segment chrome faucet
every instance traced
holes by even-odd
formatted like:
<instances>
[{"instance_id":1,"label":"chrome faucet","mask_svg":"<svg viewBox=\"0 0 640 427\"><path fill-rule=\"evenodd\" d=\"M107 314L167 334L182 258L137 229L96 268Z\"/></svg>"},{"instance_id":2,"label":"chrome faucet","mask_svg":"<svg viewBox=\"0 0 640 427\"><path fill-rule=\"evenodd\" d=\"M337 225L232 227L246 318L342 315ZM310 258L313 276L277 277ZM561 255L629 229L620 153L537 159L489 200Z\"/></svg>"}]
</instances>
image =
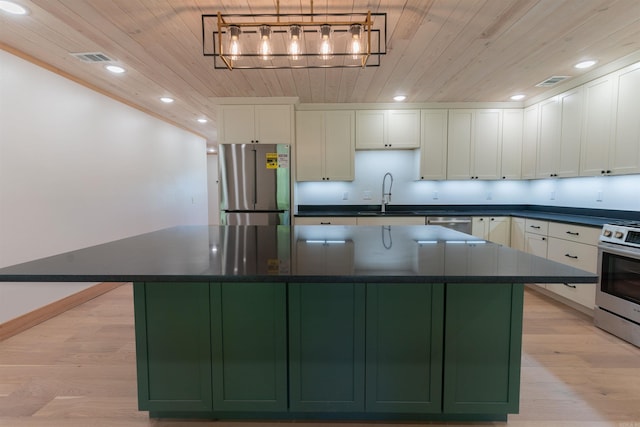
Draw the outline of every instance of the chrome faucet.
<instances>
[{"instance_id":1,"label":"chrome faucet","mask_svg":"<svg viewBox=\"0 0 640 427\"><path fill-rule=\"evenodd\" d=\"M388 172L383 176L382 187L381 213L382 212L386 212L386 205L390 203L391 199L391 191L393 183L393 178L392 173ZM390 180L388 191L385 191L387 176L388 178L389 176Z\"/></svg>"}]
</instances>

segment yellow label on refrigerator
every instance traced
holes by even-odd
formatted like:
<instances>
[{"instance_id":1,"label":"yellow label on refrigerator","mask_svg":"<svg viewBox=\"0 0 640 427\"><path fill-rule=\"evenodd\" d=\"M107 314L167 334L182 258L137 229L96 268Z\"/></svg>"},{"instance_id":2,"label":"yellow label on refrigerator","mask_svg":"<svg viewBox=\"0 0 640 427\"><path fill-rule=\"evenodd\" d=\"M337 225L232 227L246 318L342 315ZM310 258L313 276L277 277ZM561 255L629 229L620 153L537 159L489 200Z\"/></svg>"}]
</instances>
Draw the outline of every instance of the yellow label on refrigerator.
<instances>
[{"instance_id":1,"label":"yellow label on refrigerator","mask_svg":"<svg viewBox=\"0 0 640 427\"><path fill-rule=\"evenodd\" d=\"M276 153L266 153L266 168L269 169L277 169L278 167L278 154Z\"/></svg>"}]
</instances>

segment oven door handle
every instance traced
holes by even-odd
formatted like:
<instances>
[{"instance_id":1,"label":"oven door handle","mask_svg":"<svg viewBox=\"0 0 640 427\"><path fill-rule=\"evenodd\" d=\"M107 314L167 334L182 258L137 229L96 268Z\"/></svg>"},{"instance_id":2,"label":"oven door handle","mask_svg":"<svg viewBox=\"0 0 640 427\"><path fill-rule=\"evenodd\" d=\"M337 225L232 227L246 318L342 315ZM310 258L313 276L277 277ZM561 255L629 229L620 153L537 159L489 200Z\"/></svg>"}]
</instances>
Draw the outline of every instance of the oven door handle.
<instances>
[{"instance_id":1,"label":"oven door handle","mask_svg":"<svg viewBox=\"0 0 640 427\"><path fill-rule=\"evenodd\" d=\"M635 248L631 248L623 247L618 245L605 243L601 242L598 246L599 251L628 257L636 259L640 259L640 250Z\"/></svg>"}]
</instances>

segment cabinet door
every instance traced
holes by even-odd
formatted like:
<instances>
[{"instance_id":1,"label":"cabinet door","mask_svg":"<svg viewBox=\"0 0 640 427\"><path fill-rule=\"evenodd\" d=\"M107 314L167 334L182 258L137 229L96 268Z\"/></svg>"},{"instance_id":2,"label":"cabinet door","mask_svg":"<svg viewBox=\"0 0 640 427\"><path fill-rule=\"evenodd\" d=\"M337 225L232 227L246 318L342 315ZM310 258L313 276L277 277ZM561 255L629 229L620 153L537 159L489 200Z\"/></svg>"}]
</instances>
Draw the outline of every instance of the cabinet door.
<instances>
[{"instance_id":1,"label":"cabinet door","mask_svg":"<svg viewBox=\"0 0 640 427\"><path fill-rule=\"evenodd\" d=\"M579 175L580 161L580 150L582 130L582 113L584 102L582 86L565 93L559 95L559 100L561 112L561 129L558 168L556 173L561 177L575 177Z\"/></svg>"},{"instance_id":2,"label":"cabinet door","mask_svg":"<svg viewBox=\"0 0 640 427\"><path fill-rule=\"evenodd\" d=\"M321 181L324 176L324 113L320 111L297 111L296 116L296 181Z\"/></svg>"},{"instance_id":3,"label":"cabinet door","mask_svg":"<svg viewBox=\"0 0 640 427\"><path fill-rule=\"evenodd\" d=\"M472 217L472 230L471 235L484 239L488 239L488 217Z\"/></svg>"},{"instance_id":4,"label":"cabinet door","mask_svg":"<svg viewBox=\"0 0 640 427\"><path fill-rule=\"evenodd\" d=\"M387 140L388 148L397 149L412 149L419 148L420 144L420 121L421 119L419 110L389 110L387 113Z\"/></svg>"},{"instance_id":5,"label":"cabinet door","mask_svg":"<svg viewBox=\"0 0 640 427\"><path fill-rule=\"evenodd\" d=\"M480 414L517 413L519 404L523 292L523 284L461 284L446 284L445 309L445 331L443 413L469 413Z\"/></svg>"},{"instance_id":6,"label":"cabinet door","mask_svg":"<svg viewBox=\"0 0 640 427\"><path fill-rule=\"evenodd\" d=\"M511 220L509 217L489 217L488 226L488 235L487 239L492 242L505 246L509 246L510 242L510 233L511 229L510 226Z\"/></svg>"},{"instance_id":7,"label":"cabinet door","mask_svg":"<svg viewBox=\"0 0 640 427\"><path fill-rule=\"evenodd\" d=\"M366 412L437 413L441 412L443 331L444 299L444 284L384 284L367 284L366 357Z\"/></svg>"},{"instance_id":8,"label":"cabinet door","mask_svg":"<svg viewBox=\"0 0 640 427\"><path fill-rule=\"evenodd\" d=\"M219 107L219 117L220 133L219 137L220 143L229 144L233 143L246 144L250 143L255 140L254 115L254 105L225 105Z\"/></svg>"},{"instance_id":9,"label":"cabinet door","mask_svg":"<svg viewBox=\"0 0 640 427\"><path fill-rule=\"evenodd\" d=\"M258 143L269 144L290 144L292 140L291 130L292 112L292 107L289 105L255 105L255 139Z\"/></svg>"},{"instance_id":10,"label":"cabinet door","mask_svg":"<svg viewBox=\"0 0 640 427\"><path fill-rule=\"evenodd\" d=\"M211 285L211 315L213 370L213 408L217 411L286 411L288 402L287 393L286 292L284 283L216 283Z\"/></svg>"},{"instance_id":11,"label":"cabinet door","mask_svg":"<svg viewBox=\"0 0 640 427\"><path fill-rule=\"evenodd\" d=\"M503 110L502 145L501 174L502 179L517 179L521 178L521 163L523 136L523 111L519 109Z\"/></svg>"},{"instance_id":12,"label":"cabinet door","mask_svg":"<svg viewBox=\"0 0 640 427\"><path fill-rule=\"evenodd\" d=\"M364 412L364 395L365 295L365 285L349 283L291 283L289 287L289 322L290 410L294 412Z\"/></svg>"},{"instance_id":13,"label":"cabinet door","mask_svg":"<svg viewBox=\"0 0 640 427\"><path fill-rule=\"evenodd\" d=\"M536 177L541 178L555 177L559 166L560 139L561 131L561 110L557 96L540 103L540 117L539 134L537 156Z\"/></svg>"},{"instance_id":14,"label":"cabinet door","mask_svg":"<svg viewBox=\"0 0 640 427\"><path fill-rule=\"evenodd\" d=\"M447 173L447 110L422 110L421 115L421 140L420 153L419 180L442 180L446 179Z\"/></svg>"},{"instance_id":15,"label":"cabinet door","mask_svg":"<svg viewBox=\"0 0 640 427\"><path fill-rule=\"evenodd\" d=\"M388 147L387 135L386 110L358 110L356 113L356 149L384 149Z\"/></svg>"},{"instance_id":16,"label":"cabinet door","mask_svg":"<svg viewBox=\"0 0 640 427\"><path fill-rule=\"evenodd\" d=\"M547 256L547 251L548 241L547 237L536 234L530 233L525 233L525 252L544 258L548 257Z\"/></svg>"},{"instance_id":17,"label":"cabinet door","mask_svg":"<svg viewBox=\"0 0 640 427\"><path fill-rule=\"evenodd\" d=\"M335 181L353 181L354 177L355 149L355 115L354 111L328 111L324 113L325 115L325 155L324 164L325 172L324 176L330 180Z\"/></svg>"},{"instance_id":18,"label":"cabinet door","mask_svg":"<svg viewBox=\"0 0 640 427\"><path fill-rule=\"evenodd\" d=\"M523 133L522 160L522 179L531 179L536 177L536 169L537 151L539 127L539 104L532 105L524 110Z\"/></svg>"},{"instance_id":19,"label":"cabinet door","mask_svg":"<svg viewBox=\"0 0 640 427\"><path fill-rule=\"evenodd\" d=\"M472 175L477 179L499 179L501 170L502 140L502 110L477 110L474 115L474 121L472 141Z\"/></svg>"},{"instance_id":20,"label":"cabinet door","mask_svg":"<svg viewBox=\"0 0 640 427\"><path fill-rule=\"evenodd\" d=\"M605 175L609 169L609 152L611 140L615 86L614 78L610 75L595 80L584 85L584 93L585 101L583 127L581 146L581 167L580 174L584 176Z\"/></svg>"},{"instance_id":21,"label":"cabinet door","mask_svg":"<svg viewBox=\"0 0 640 427\"><path fill-rule=\"evenodd\" d=\"M473 110L449 110L448 123L448 143L447 166L447 179L471 179L472 155L472 138Z\"/></svg>"},{"instance_id":22,"label":"cabinet door","mask_svg":"<svg viewBox=\"0 0 640 427\"><path fill-rule=\"evenodd\" d=\"M134 283L134 296L139 410L152 411L212 411L211 338L209 316L209 283L178 283Z\"/></svg>"},{"instance_id":23,"label":"cabinet door","mask_svg":"<svg viewBox=\"0 0 640 427\"><path fill-rule=\"evenodd\" d=\"M513 217L511 220L510 247L521 251L525 251L525 219L521 218Z\"/></svg>"},{"instance_id":24,"label":"cabinet door","mask_svg":"<svg viewBox=\"0 0 640 427\"><path fill-rule=\"evenodd\" d=\"M615 129L615 138L611 148L610 157L610 168L614 174L627 174L640 173L640 78L640 68L637 64L621 71L618 80L618 90Z\"/></svg>"}]
</instances>

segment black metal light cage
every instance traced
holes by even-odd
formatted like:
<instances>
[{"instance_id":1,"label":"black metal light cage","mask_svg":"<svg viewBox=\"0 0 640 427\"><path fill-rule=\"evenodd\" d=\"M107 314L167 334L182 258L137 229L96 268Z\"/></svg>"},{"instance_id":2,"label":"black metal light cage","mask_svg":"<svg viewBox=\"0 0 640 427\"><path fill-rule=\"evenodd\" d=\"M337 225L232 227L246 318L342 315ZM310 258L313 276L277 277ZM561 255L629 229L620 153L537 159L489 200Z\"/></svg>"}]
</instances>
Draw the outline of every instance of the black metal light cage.
<instances>
[{"instance_id":1,"label":"black metal light cage","mask_svg":"<svg viewBox=\"0 0 640 427\"><path fill-rule=\"evenodd\" d=\"M203 55L214 58L214 69L299 69L322 68L359 68L380 66L380 57L386 54L386 32L387 20L386 13L340 13L330 14L326 13L286 14L202 14L202 33ZM345 39L352 24L359 24L363 26L363 34L366 41L366 50L357 59L345 48L335 49L330 59L321 59L319 52L306 50L297 55L300 59L294 61L287 52L285 38L291 25L301 26L306 40L310 34L319 33L320 25L329 24L339 44L345 40L338 40L343 35ZM263 60L258 52L239 53L233 61L227 53L224 44L230 26L240 27L244 38L257 37L258 31L263 24L272 27L272 32L276 38L275 43L281 52L270 53L268 60Z\"/></svg>"}]
</instances>

